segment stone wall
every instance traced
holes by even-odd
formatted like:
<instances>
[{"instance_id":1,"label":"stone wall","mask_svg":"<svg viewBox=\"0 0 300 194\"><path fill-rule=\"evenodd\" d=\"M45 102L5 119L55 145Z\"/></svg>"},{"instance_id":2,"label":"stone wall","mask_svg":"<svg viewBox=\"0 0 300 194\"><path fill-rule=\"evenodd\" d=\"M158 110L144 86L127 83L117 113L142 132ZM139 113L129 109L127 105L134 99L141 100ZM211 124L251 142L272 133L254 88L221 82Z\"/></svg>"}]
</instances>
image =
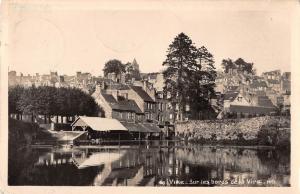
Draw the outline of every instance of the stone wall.
<instances>
[{"instance_id":1,"label":"stone wall","mask_svg":"<svg viewBox=\"0 0 300 194\"><path fill-rule=\"evenodd\" d=\"M290 119L285 117L284 118L272 116L265 116L261 117L238 119L214 120L192 120L185 122L177 123L175 127L175 132L177 137L184 137L190 140L210 139L219 140L236 140L242 137L246 140L256 140L258 133L262 127L271 126L279 128L284 127L289 128L290 123Z\"/></svg>"}]
</instances>

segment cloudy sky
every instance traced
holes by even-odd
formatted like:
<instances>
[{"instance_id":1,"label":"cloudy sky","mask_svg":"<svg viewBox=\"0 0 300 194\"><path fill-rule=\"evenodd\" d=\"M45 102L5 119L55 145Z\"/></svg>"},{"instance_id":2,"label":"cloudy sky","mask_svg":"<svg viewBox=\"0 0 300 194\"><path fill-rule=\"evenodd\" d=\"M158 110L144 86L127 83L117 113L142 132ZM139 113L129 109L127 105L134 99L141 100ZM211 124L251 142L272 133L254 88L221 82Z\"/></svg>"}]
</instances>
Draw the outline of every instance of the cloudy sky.
<instances>
[{"instance_id":1,"label":"cloudy sky","mask_svg":"<svg viewBox=\"0 0 300 194\"><path fill-rule=\"evenodd\" d=\"M291 11L288 6L264 4L260 7L257 3L251 6L242 5L240 1L238 6L232 1L228 3L216 0L214 4L203 1L199 3L191 2L183 4L181 0L174 4L167 1L153 1L146 3L138 3L132 0L129 4L119 3L96 3L92 0L89 4L78 1L64 3L30 4L15 3L8 6L8 56L9 70L26 73L49 73L49 71L57 71L61 74L73 74L77 71L90 72L95 75L100 75L106 61L116 58L124 62L132 61L135 57L142 72L154 72L162 69L162 63L165 59L167 48L177 34L183 32L189 36L198 48L203 45L215 56L216 66L219 70L221 61L225 58L237 59L239 56L249 62L253 62L258 73L279 68L283 71L290 71L291 33Z\"/></svg>"}]
</instances>

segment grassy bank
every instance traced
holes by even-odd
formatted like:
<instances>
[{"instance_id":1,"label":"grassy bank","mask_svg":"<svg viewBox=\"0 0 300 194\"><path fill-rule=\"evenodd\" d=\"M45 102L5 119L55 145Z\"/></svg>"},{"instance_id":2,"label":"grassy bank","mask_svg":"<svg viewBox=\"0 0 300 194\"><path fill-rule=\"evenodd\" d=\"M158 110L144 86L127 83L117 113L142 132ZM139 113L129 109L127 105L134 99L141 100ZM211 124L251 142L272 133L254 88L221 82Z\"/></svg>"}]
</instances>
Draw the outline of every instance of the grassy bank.
<instances>
[{"instance_id":1,"label":"grassy bank","mask_svg":"<svg viewBox=\"0 0 300 194\"><path fill-rule=\"evenodd\" d=\"M52 137L50 133L45 130L41 128L35 123L29 123L18 120L12 119L10 117L9 122L9 128L8 132L9 140L9 149L21 149L19 148L25 147L32 144L32 141L37 140L52 140L53 137Z\"/></svg>"}]
</instances>

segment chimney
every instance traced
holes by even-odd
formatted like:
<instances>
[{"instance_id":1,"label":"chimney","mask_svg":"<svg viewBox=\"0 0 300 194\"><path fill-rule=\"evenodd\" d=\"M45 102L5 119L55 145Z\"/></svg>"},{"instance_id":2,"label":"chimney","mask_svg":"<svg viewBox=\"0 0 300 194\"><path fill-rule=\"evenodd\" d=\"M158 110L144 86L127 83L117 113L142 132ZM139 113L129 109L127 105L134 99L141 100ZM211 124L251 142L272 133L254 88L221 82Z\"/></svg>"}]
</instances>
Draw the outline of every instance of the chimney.
<instances>
[{"instance_id":1,"label":"chimney","mask_svg":"<svg viewBox=\"0 0 300 194\"><path fill-rule=\"evenodd\" d=\"M145 80L143 80L143 88L146 92L147 90L147 81Z\"/></svg>"},{"instance_id":2,"label":"chimney","mask_svg":"<svg viewBox=\"0 0 300 194\"><path fill-rule=\"evenodd\" d=\"M80 77L81 75L81 71L77 71L79 72L76 72L76 77Z\"/></svg>"},{"instance_id":3,"label":"chimney","mask_svg":"<svg viewBox=\"0 0 300 194\"><path fill-rule=\"evenodd\" d=\"M97 84L95 90L96 93L100 93L101 91L101 85Z\"/></svg>"}]
</instances>

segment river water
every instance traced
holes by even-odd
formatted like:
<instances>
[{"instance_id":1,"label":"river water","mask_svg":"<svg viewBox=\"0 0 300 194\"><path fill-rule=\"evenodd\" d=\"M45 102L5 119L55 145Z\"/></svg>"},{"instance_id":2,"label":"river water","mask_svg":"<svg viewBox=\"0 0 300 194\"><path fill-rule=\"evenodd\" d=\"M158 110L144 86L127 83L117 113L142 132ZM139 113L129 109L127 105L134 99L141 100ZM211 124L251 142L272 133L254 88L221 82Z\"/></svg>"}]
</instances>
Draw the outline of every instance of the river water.
<instances>
[{"instance_id":1,"label":"river water","mask_svg":"<svg viewBox=\"0 0 300 194\"><path fill-rule=\"evenodd\" d=\"M125 146L80 147L66 148L31 148L23 149L18 151L10 152L9 157L9 176L8 181L9 185L59 185L82 186L290 186L289 182L290 176L290 154L286 151L280 151L272 149L243 148L231 147L213 147L189 144L187 145L177 145L159 146L155 145Z\"/></svg>"}]
</instances>

